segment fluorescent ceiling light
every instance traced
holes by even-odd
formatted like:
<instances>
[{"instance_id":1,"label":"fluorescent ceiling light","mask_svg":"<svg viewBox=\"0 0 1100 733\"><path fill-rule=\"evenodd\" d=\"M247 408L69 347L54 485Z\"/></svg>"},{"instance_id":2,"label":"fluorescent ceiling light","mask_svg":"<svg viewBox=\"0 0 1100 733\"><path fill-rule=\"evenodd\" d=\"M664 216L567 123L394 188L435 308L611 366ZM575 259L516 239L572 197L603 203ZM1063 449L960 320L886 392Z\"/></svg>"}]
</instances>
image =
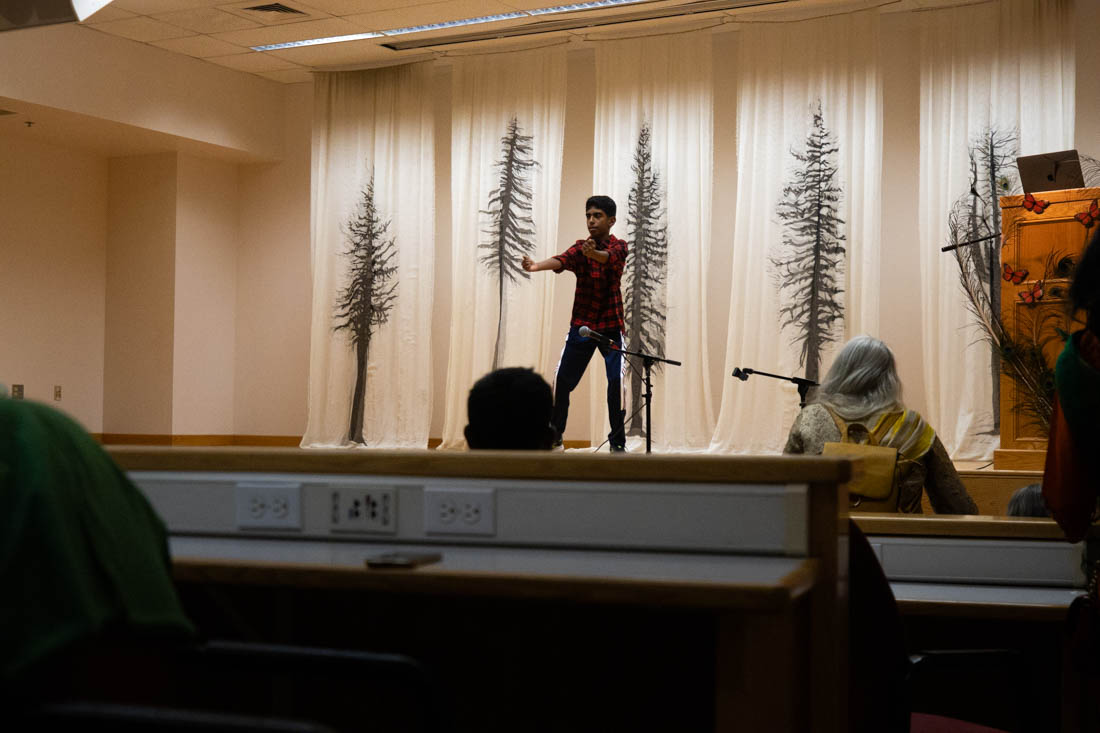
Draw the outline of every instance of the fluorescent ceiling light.
<instances>
[{"instance_id":1,"label":"fluorescent ceiling light","mask_svg":"<svg viewBox=\"0 0 1100 733\"><path fill-rule=\"evenodd\" d=\"M529 15L534 16L558 13L605 8L625 5L636 4L642 2L650 2L653 0L593 0L589 2L581 2L570 4L530 10L526 11Z\"/></svg>"},{"instance_id":2,"label":"fluorescent ceiling light","mask_svg":"<svg viewBox=\"0 0 1100 733\"><path fill-rule=\"evenodd\" d=\"M527 13L521 11L457 20L380 31L383 35L390 36L420 32L424 32L443 29L526 17Z\"/></svg>"},{"instance_id":3,"label":"fluorescent ceiling light","mask_svg":"<svg viewBox=\"0 0 1100 733\"><path fill-rule=\"evenodd\" d=\"M284 43L250 47L255 51L264 51L343 42L388 36L425 32L541 15L589 10L649 2L654 0L592 0L577 3L463 19L357 34L318 38ZM79 0L85 2L97 2L105 4L111 0Z\"/></svg>"},{"instance_id":4,"label":"fluorescent ceiling light","mask_svg":"<svg viewBox=\"0 0 1100 733\"><path fill-rule=\"evenodd\" d=\"M89 17L110 3L113 0L71 0L71 3L78 20L82 22Z\"/></svg>"},{"instance_id":5,"label":"fluorescent ceiling light","mask_svg":"<svg viewBox=\"0 0 1100 733\"><path fill-rule=\"evenodd\" d=\"M362 33L346 35L302 40L270 45L251 47L253 51L266 51L307 46L328 44L381 37L383 34L376 32L366 32Z\"/></svg>"}]
</instances>

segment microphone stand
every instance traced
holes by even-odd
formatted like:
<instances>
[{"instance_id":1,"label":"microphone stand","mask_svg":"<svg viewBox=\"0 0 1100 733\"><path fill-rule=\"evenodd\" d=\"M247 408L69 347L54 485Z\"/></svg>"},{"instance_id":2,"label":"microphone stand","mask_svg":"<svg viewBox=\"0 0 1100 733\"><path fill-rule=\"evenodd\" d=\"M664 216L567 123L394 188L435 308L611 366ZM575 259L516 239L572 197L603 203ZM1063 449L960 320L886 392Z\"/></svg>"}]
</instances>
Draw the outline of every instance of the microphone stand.
<instances>
[{"instance_id":1,"label":"microphone stand","mask_svg":"<svg viewBox=\"0 0 1100 733\"><path fill-rule=\"evenodd\" d=\"M652 365L658 362L681 367L681 362L639 351L617 348L623 355L640 357L643 363L645 392L644 394L645 406L646 455L651 453L651 402L652 394L651 371ZM625 441L625 423L623 436ZM613 343L611 348L616 348Z\"/></svg>"},{"instance_id":2,"label":"microphone stand","mask_svg":"<svg viewBox=\"0 0 1100 733\"><path fill-rule=\"evenodd\" d=\"M806 400L809 388L819 386L819 383L808 379L798 377L778 375L760 371L749 368L735 368L731 376L738 378L743 381L747 380L749 376L754 374L791 382L797 385L797 389L800 399L800 408L804 408L806 404Z\"/></svg>"},{"instance_id":3,"label":"microphone stand","mask_svg":"<svg viewBox=\"0 0 1100 733\"><path fill-rule=\"evenodd\" d=\"M945 252L952 251L959 248L998 238L1002 235L1000 232L995 234L950 245L945 246L941 248L941 252Z\"/></svg>"}]
</instances>

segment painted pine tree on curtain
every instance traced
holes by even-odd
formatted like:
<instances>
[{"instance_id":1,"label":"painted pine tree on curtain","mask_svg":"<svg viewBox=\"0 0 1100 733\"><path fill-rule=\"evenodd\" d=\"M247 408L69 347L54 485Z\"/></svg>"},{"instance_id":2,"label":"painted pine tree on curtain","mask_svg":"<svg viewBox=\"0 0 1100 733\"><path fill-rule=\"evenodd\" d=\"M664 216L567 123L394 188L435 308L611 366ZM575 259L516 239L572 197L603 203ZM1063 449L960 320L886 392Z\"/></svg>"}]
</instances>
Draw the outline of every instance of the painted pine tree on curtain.
<instances>
[{"instance_id":1,"label":"painted pine tree on curtain","mask_svg":"<svg viewBox=\"0 0 1100 733\"><path fill-rule=\"evenodd\" d=\"M988 320L988 312L999 318L1001 291L1000 250L1001 216L999 196L1011 194L1015 189L1015 161L1018 145L1017 132L988 127L972 139L968 151L969 178L970 190L953 203L948 219L950 244L958 244L987 237L993 237L985 241L959 247L953 251L959 265L962 285L972 309L979 320ZM999 350L994 342L990 351L990 374L993 386L992 396L993 434L1000 431L999 383L1001 359Z\"/></svg>"},{"instance_id":2,"label":"painted pine tree on curtain","mask_svg":"<svg viewBox=\"0 0 1100 733\"><path fill-rule=\"evenodd\" d=\"M825 345L836 340L837 326L843 323L844 309L840 297L843 292L840 283L846 252L843 222L837 209L843 192L837 181L839 147L834 137L825 127L821 105L818 101L803 151L790 151L796 163L777 209L777 216L784 229L780 251L770 259L778 277L778 283L783 301L779 310L781 329L793 332L792 344L800 349L800 365L805 366L805 377L815 381L819 379L822 352Z\"/></svg>"},{"instance_id":3,"label":"painted pine tree on curtain","mask_svg":"<svg viewBox=\"0 0 1100 733\"><path fill-rule=\"evenodd\" d=\"M344 253L349 261L348 285L338 294L335 331L347 331L352 345L356 351L356 378L352 399L348 441L364 444L363 425L369 350L372 334L387 321L396 299L396 240L388 235L389 221L383 221L375 202L373 170L366 187L362 192L356 211L344 227L348 246Z\"/></svg>"},{"instance_id":4,"label":"painted pine tree on curtain","mask_svg":"<svg viewBox=\"0 0 1100 733\"><path fill-rule=\"evenodd\" d=\"M631 348L653 354L663 354L665 349L665 285L667 277L667 234L659 175L653 166L651 132L648 122L644 122L639 133L632 166L634 177L628 200L628 233L630 244L626 264L627 283L624 305L627 330L626 339ZM636 408L641 404L642 390L641 362L637 357L626 357L635 364L630 376L631 404L636 407L627 429L627 435L641 435L644 431L643 417Z\"/></svg>"},{"instance_id":5,"label":"painted pine tree on curtain","mask_svg":"<svg viewBox=\"0 0 1100 733\"><path fill-rule=\"evenodd\" d=\"M500 368L504 350L504 332L506 316L505 281L515 283L519 277L530 278L520 264L522 256L533 254L535 249L531 176L532 171L539 163L532 158L533 136L522 134L517 117L511 117L501 141L501 157L493 166L498 169L498 186L490 193L487 209L480 212L489 216L489 225L483 233L489 238L477 247L484 252L479 259L497 279L499 298L498 327L492 369Z\"/></svg>"}]
</instances>

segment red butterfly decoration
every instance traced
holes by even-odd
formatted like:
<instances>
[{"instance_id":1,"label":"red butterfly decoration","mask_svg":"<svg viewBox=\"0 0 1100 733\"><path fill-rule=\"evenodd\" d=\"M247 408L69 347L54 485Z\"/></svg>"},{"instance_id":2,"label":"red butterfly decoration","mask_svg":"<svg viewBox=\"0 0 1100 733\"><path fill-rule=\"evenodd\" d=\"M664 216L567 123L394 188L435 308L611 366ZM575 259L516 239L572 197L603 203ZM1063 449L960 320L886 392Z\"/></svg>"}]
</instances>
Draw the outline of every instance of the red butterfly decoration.
<instances>
[{"instance_id":1,"label":"red butterfly decoration","mask_svg":"<svg viewBox=\"0 0 1100 733\"><path fill-rule=\"evenodd\" d=\"M1027 269L1016 270L1012 268L1010 264L1006 263L1003 266L1003 272L1002 276L1005 281L1009 281L1018 285L1026 279L1029 273Z\"/></svg>"},{"instance_id":2,"label":"red butterfly decoration","mask_svg":"<svg viewBox=\"0 0 1100 733\"><path fill-rule=\"evenodd\" d=\"M1037 199L1030 193L1025 195L1023 204L1024 208L1037 214L1042 214L1049 205L1048 201Z\"/></svg>"},{"instance_id":3,"label":"red butterfly decoration","mask_svg":"<svg viewBox=\"0 0 1100 733\"><path fill-rule=\"evenodd\" d=\"M1100 221L1100 206L1095 198L1090 206L1089 211L1077 213L1074 217L1089 230L1097 221Z\"/></svg>"},{"instance_id":4,"label":"red butterfly decoration","mask_svg":"<svg viewBox=\"0 0 1100 733\"><path fill-rule=\"evenodd\" d=\"M1033 305L1038 301L1042 299L1044 295L1042 287L1044 282L1040 281L1034 284L1030 291L1026 290L1020 291L1018 294L1019 298L1027 305Z\"/></svg>"}]
</instances>

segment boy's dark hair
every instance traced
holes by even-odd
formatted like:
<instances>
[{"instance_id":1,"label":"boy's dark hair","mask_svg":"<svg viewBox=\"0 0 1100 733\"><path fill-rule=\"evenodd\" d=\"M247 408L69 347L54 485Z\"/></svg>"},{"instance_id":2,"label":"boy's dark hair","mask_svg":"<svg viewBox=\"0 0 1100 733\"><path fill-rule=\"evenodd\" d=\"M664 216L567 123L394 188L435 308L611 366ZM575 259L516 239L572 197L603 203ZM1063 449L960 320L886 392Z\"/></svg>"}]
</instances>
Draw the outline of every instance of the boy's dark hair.
<instances>
[{"instance_id":1,"label":"boy's dark hair","mask_svg":"<svg viewBox=\"0 0 1100 733\"><path fill-rule=\"evenodd\" d=\"M1029 517L1051 517L1050 513L1043 498L1041 484L1033 483L1018 489L1011 497L1007 507L1008 516Z\"/></svg>"},{"instance_id":2,"label":"boy's dark hair","mask_svg":"<svg viewBox=\"0 0 1100 733\"><path fill-rule=\"evenodd\" d=\"M609 217L616 217L617 206L614 200L608 196L602 195L593 195L588 198L585 205L586 213L588 209L594 207L602 211Z\"/></svg>"},{"instance_id":3,"label":"boy's dark hair","mask_svg":"<svg viewBox=\"0 0 1100 733\"><path fill-rule=\"evenodd\" d=\"M484 376L475 383L468 395L468 423L465 429L466 440L471 449L521 450L550 450L555 436L550 423L553 400L551 388L542 377L529 368L510 367L496 370Z\"/></svg>"},{"instance_id":4,"label":"boy's dark hair","mask_svg":"<svg viewBox=\"0 0 1100 733\"><path fill-rule=\"evenodd\" d=\"M1069 289L1069 297L1072 307L1086 311L1087 327L1095 333L1100 334L1100 229L1098 229L1083 253L1074 273L1072 282Z\"/></svg>"}]
</instances>

